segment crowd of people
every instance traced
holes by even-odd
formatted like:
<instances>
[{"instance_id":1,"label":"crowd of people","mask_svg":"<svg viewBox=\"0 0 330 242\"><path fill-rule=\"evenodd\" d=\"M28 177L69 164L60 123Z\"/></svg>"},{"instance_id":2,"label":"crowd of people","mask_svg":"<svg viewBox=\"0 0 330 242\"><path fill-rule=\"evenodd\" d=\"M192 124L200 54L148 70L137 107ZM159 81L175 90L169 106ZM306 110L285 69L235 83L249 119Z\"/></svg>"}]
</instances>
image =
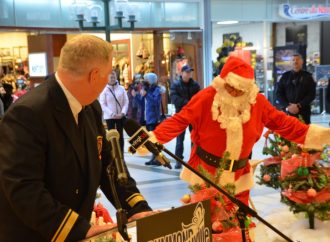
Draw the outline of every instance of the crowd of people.
<instances>
[{"instance_id":1,"label":"crowd of people","mask_svg":"<svg viewBox=\"0 0 330 242\"><path fill-rule=\"evenodd\" d=\"M13 103L19 98L29 91L30 89L29 84L30 86L28 75L17 75L16 79L15 76L11 74L7 74L7 75L0 74L0 119L2 118L4 114L12 103Z\"/></svg>"}]
</instances>

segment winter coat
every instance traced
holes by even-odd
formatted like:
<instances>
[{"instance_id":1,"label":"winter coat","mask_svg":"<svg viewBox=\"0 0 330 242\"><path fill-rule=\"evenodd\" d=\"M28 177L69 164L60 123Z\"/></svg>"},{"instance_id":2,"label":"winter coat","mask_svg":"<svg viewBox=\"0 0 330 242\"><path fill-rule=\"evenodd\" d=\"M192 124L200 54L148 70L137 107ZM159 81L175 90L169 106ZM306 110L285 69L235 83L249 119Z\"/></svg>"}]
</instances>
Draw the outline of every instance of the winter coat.
<instances>
[{"instance_id":1,"label":"winter coat","mask_svg":"<svg viewBox=\"0 0 330 242\"><path fill-rule=\"evenodd\" d=\"M182 109L182 107L186 105L192 97L194 95L200 90L200 85L195 81L191 78L188 83L184 83L181 77L179 78L181 79L174 81L174 82L171 86L170 91L170 95L172 104L174 104L177 113L178 112Z\"/></svg>"}]
</instances>

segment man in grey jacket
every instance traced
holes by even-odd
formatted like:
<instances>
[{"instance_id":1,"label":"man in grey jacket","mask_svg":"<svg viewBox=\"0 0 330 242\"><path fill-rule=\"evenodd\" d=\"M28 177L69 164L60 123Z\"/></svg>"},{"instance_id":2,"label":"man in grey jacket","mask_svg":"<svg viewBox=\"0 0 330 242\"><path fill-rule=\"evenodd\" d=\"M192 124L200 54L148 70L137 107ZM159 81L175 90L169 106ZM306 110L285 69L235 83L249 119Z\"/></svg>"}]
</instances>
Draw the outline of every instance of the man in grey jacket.
<instances>
[{"instance_id":1,"label":"man in grey jacket","mask_svg":"<svg viewBox=\"0 0 330 242\"><path fill-rule=\"evenodd\" d=\"M181 110L190 100L200 89L200 85L192 78L192 73L193 69L188 65L184 65L181 70L181 74L179 80L177 80L171 85L170 94L172 104L174 104L177 113L181 111ZM176 138L176 144L175 155L182 159L183 159L184 144L185 130ZM181 164L177 162L175 166L176 170L181 168ZM191 132L191 126L189 126Z\"/></svg>"}]
</instances>

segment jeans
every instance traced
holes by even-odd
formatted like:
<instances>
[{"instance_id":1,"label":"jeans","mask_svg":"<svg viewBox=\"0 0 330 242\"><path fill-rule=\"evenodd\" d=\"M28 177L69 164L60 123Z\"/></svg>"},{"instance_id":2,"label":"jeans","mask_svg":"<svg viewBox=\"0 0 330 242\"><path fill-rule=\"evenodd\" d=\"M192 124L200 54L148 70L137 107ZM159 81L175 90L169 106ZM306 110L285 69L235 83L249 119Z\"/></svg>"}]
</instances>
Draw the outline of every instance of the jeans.
<instances>
[{"instance_id":1,"label":"jeans","mask_svg":"<svg viewBox=\"0 0 330 242\"><path fill-rule=\"evenodd\" d=\"M177 135L176 142L175 155L182 159L184 158L183 156L184 146L185 131L186 131L185 129L178 137ZM189 124L189 130L191 133L192 128L191 124L190 126Z\"/></svg>"},{"instance_id":2,"label":"jeans","mask_svg":"<svg viewBox=\"0 0 330 242\"><path fill-rule=\"evenodd\" d=\"M123 132L124 118L120 119L109 119L105 120L107 124L108 130L112 129L116 129L118 132L120 136L119 140L120 144L120 149L121 147L122 154L124 154L124 141Z\"/></svg>"}]
</instances>

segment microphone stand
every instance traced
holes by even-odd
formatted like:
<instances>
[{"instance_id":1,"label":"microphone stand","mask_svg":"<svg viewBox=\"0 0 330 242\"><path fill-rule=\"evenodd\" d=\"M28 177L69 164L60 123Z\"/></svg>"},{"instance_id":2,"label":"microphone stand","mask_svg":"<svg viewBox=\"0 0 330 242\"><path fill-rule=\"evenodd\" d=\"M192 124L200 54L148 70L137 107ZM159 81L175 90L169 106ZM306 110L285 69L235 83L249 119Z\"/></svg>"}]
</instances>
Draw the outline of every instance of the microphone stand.
<instances>
[{"instance_id":1,"label":"microphone stand","mask_svg":"<svg viewBox=\"0 0 330 242\"><path fill-rule=\"evenodd\" d=\"M161 144L157 142L155 144L159 150L159 151L163 151L169 155L199 177L211 185L217 190L221 193L225 195L229 200L238 206L237 216L238 218L242 233L242 238L243 242L247 241L246 240L245 233L246 228L245 227L244 221L246 216L249 215L256 218L264 224L283 238L287 241L290 242L295 242L292 240L280 231L265 220L257 214L257 212L252 209L241 201L232 196L226 191L224 190L212 181L197 171L187 164L180 158L175 155L168 150Z\"/></svg>"},{"instance_id":2,"label":"microphone stand","mask_svg":"<svg viewBox=\"0 0 330 242\"><path fill-rule=\"evenodd\" d=\"M117 210L116 214L118 231L121 235L124 240L127 241L131 241L131 239L128 235L127 229L127 225L126 225L128 221L127 219L127 215L126 210L122 208L116 189L115 184L115 179L114 179L116 176L113 167L114 166L108 165L107 170L111 191L114 199L114 203L115 207Z\"/></svg>"}]
</instances>

